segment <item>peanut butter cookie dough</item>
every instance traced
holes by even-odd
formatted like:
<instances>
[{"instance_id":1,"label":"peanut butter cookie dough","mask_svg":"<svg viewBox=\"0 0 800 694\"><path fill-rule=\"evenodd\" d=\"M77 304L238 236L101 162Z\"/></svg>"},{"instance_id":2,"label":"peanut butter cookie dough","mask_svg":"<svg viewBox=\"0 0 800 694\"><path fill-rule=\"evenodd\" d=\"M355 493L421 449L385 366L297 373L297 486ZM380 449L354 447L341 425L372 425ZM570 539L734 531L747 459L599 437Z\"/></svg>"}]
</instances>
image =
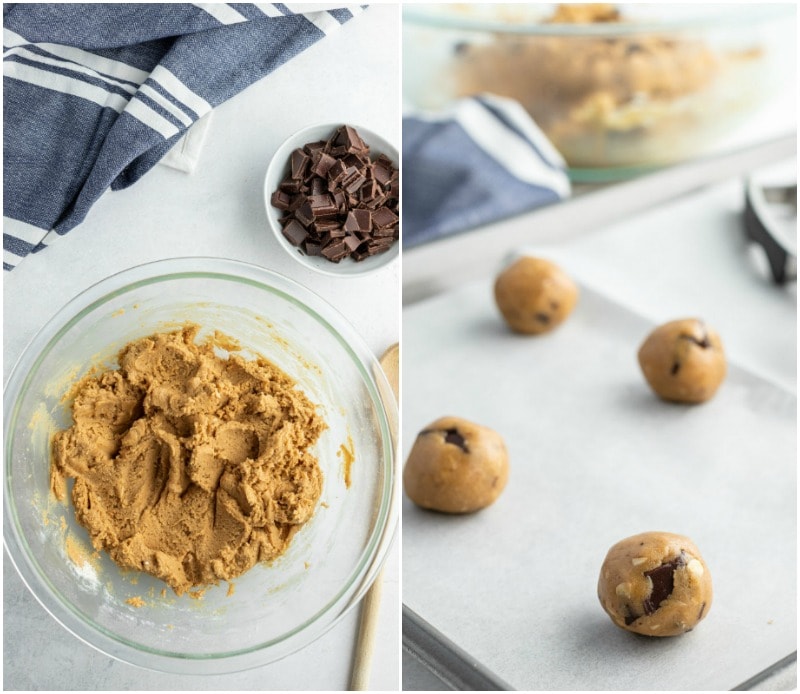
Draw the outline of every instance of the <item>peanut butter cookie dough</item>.
<instances>
[{"instance_id":1,"label":"peanut butter cookie dough","mask_svg":"<svg viewBox=\"0 0 800 694\"><path fill-rule=\"evenodd\" d=\"M494 289L495 301L504 319L515 332L526 334L539 334L551 331L567 319L576 305L579 294L578 287L562 269L548 260L526 256L518 259L500 273L496 279Z\"/></svg>"},{"instance_id":2,"label":"peanut butter cookie dough","mask_svg":"<svg viewBox=\"0 0 800 694\"><path fill-rule=\"evenodd\" d=\"M71 495L78 522L87 529L95 548L105 550L120 567L143 571L166 581L179 595L193 587L233 579L260 562L271 561L285 552L294 534L313 516L324 480L316 458L309 452L326 426L313 405L286 374L262 357L249 361L236 354L237 344L218 333L199 345L194 342L200 327L189 323L179 331L157 334L130 343L119 352L119 369L86 375L71 391L74 426L54 435L50 486L58 499L66 498L68 477L75 479ZM232 351L227 359L216 355L215 345Z\"/></svg>"},{"instance_id":3,"label":"peanut butter cookie dough","mask_svg":"<svg viewBox=\"0 0 800 694\"><path fill-rule=\"evenodd\" d=\"M676 148L685 149L692 140L689 135L723 96L719 85L733 67L753 58L717 50L692 33L641 32L629 33L612 30L606 36L599 25L597 34L572 35L568 30L539 35L510 31L493 33L491 40L459 43L449 68L458 98L486 92L513 99L523 105L572 167L625 166L670 161L676 157ZM544 24L608 25L620 23L635 27L613 4L561 4ZM507 22L530 21L530 17L518 19L511 15Z\"/></svg>"},{"instance_id":4,"label":"peanut butter cookie dough","mask_svg":"<svg viewBox=\"0 0 800 694\"><path fill-rule=\"evenodd\" d=\"M716 332L699 319L683 319L668 322L655 329L645 340L638 351L638 361L646 380L654 392L664 400L687 403L702 403L713 397L724 379L727 371L726 361L720 337Z\"/></svg>"},{"instance_id":5,"label":"peanut butter cookie dough","mask_svg":"<svg viewBox=\"0 0 800 694\"><path fill-rule=\"evenodd\" d=\"M691 630L709 613L713 595L710 572L694 543L686 537L668 532L647 532L621 540L610 549L602 566L598 584L598 596L602 606L616 625L629 631L650 636L675 636Z\"/></svg>"},{"instance_id":6,"label":"peanut butter cookie dough","mask_svg":"<svg viewBox=\"0 0 800 694\"><path fill-rule=\"evenodd\" d=\"M443 417L431 423L419 433L408 457L404 471L404 487L410 499L420 507L448 513L470 513L489 506L499 497L507 482L509 469L507 449L501 436L492 429L455 417Z\"/></svg>"}]
</instances>

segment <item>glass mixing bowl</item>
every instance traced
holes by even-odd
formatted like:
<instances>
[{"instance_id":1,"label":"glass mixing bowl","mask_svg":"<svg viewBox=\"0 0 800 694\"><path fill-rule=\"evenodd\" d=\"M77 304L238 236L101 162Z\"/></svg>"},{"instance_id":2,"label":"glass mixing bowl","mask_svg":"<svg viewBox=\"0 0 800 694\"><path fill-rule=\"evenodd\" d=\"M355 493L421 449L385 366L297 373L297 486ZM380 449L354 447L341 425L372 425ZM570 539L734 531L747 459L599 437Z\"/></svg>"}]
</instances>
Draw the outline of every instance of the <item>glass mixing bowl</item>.
<instances>
[{"instance_id":1,"label":"glass mixing bowl","mask_svg":"<svg viewBox=\"0 0 800 694\"><path fill-rule=\"evenodd\" d=\"M153 262L110 276L71 300L32 340L9 377L4 396L5 473L4 538L10 557L29 589L50 614L77 637L112 657L155 670L197 674L230 672L267 664L304 646L333 626L364 595L383 564L397 525L397 480L394 441L397 413L395 400L376 359L348 322L327 303L295 282L260 268L227 259L187 258ZM176 596L164 583L146 574L120 570L104 552L93 552L86 531L76 523L71 501L58 502L49 490L50 442L52 432L72 425L65 394L72 383L95 365L115 367L117 350L133 339L176 328L190 320L208 331L218 330L238 340L246 357L259 353L288 373L319 408L328 426L314 448L324 475L323 493L313 518L297 533L287 553L269 565L258 565L231 582L208 588L201 597ZM354 462L342 453L342 445L354 453Z\"/></svg>"},{"instance_id":2,"label":"glass mixing bowl","mask_svg":"<svg viewBox=\"0 0 800 694\"><path fill-rule=\"evenodd\" d=\"M708 153L719 143L734 136L757 114L770 113L769 125L783 118L782 94L795 95L795 5L774 4L648 3L615 5L489 4L445 4L405 5L403 12L403 89L405 102L422 111L440 110L456 99L486 92L519 101L568 162L572 179L580 181L614 180Z\"/></svg>"}]
</instances>

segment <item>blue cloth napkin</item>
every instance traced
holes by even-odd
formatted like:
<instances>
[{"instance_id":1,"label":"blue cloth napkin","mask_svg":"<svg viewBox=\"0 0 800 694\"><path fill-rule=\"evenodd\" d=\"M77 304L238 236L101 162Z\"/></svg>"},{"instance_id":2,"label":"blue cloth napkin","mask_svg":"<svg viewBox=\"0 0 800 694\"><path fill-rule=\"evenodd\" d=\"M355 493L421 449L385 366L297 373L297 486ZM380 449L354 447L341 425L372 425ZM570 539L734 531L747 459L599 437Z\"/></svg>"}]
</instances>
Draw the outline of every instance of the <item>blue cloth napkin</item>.
<instances>
[{"instance_id":1,"label":"blue cloth napkin","mask_svg":"<svg viewBox=\"0 0 800 694\"><path fill-rule=\"evenodd\" d=\"M300 4L79 3L4 3L4 270L10 270L31 252L37 252L81 223L102 192L129 187L156 164L195 121L254 82L276 69L359 13L365 6L349 5L311 12Z\"/></svg>"},{"instance_id":2,"label":"blue cloth napkin","mask_svg":"<svg viewBox=\"0 0 800 694\"><path fill-rule=\"evenodd\" d=\"M517 101L486 95L459 100L448 111L432 116L413 114L403 118L403 166L402 235L404 248L409 248L559 201L571 194L565 161Z\"/></svg>"}]
</instances>

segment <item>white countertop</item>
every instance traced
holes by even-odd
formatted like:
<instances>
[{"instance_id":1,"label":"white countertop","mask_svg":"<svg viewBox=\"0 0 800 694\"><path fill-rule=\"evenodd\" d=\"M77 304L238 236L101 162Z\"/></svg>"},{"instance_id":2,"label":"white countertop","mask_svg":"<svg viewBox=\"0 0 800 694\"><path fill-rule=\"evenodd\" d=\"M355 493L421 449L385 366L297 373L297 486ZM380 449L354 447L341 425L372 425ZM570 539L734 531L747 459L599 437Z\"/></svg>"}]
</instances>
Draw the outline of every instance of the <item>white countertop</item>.
<instances>
[{"instance_id":1,"label":"white countertop","mask_svg":"<svg viewBox=\"0 0 800 694\"><path fill-rule=\"evenodd\" d=\"M4 277L4 380L33 334L70 298L106 276L141 263L175 256L220 256L250 262L288 276L325 298L353 324L377 357L399 338L400 302L400 265L398 261L374 274L355 278L333 278L305 269L286 255L268 229L262 194L263 178L272 154L286 137L301 128L321 122L353 123L374 130L399 146L400 137L399 58L399 6L378 4L214 111L197 167L190 175L159 164L129 189L104 194L90 212L85 222L40 254L28 258ZM279 662L253 670L226 676L177 676L146 671L108 658L67 633L41 608L21 582L6 556L4 566L4 689L265 690L347 690L358 627L359 609L353 610L328 633L303 650ZM399 542L395 542L386 565L370 687L377 690L398 690L400 679ZM48 657L42 659L39 645L47 643Z\"/></svg>"}]
</instances>

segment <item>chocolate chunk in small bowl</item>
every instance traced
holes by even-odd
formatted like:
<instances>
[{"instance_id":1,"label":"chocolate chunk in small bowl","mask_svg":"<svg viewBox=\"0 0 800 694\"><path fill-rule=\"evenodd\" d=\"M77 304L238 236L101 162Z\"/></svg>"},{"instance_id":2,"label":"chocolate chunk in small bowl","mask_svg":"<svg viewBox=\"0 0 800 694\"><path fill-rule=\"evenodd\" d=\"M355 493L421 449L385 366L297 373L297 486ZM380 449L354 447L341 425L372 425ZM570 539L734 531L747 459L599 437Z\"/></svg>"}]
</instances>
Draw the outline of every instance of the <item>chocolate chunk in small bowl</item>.
<instances>
[{"instance_id":1,"label":"chocolate chunk in small bowl","mask_svg":"<svg viewBox=\"0 0 800 694\"><path fill-rule=\"evenodd\" d=\"M356 276L371 272L390 263L399 256L400 221L398 152L389 142L366 128L347 124L331 124L306 128L287 139L276 152L269 166L264 186L265 203L270 226L279 243L295 260L319 272L341 276Z\"/></svg>"}]
</instances>

